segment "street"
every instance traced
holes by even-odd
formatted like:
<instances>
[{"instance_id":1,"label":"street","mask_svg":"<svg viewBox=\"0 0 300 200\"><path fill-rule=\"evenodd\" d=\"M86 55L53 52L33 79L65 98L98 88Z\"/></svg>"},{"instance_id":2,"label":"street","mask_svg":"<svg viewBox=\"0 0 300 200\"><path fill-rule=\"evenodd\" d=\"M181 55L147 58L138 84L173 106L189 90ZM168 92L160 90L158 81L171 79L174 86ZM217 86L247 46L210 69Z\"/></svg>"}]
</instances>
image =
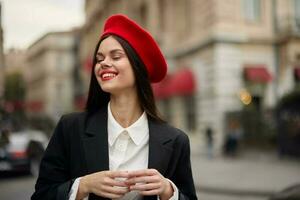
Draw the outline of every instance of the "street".
<instances>
[{"instance_id":1,"label":"street","mask_svg":"<svg viewBox=\"0 0 300 200\"><path fill-rule=\"evenodd\" d=\"M29 175L19 174L8 174L10 175L4 174L0 174L0 195L1 193L0 199L7 200L23 200L30 199L31 194L32 194L35 182L35 178Z\"/></svg>"}]
</instances>

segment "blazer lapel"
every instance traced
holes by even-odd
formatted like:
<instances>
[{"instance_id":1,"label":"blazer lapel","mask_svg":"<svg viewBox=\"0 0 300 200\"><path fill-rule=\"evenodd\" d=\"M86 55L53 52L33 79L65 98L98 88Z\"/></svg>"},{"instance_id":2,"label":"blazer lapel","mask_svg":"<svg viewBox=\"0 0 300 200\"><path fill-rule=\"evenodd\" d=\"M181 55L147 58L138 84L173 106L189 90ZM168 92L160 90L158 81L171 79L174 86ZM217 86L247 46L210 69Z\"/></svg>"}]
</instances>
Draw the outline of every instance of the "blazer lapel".
<instances>
[{"instance_id":1,"label":"blazer lapel","mask_svg":"<svg viewBox=\"0 0 300 200\"><path fill-rule=\"evenodd\" d=\"M107 120L107 110L108 109L104 108L99 111L88 118L86 123L85 132L83 135L83 144L84 150L88 171L90 173L96 172L98 171L109 170L109 162L108 143ZM156 169L163 175L165 175L172 153L173 149L169 144L172 140L172 137L162 128L166 125L157 123L149 119L149 149L148 168L152 168Z\"/></svg>"},{"instance_id":2,"label":"blazer lapel","mask_svg":"<svg viewBox=\"0 0 300 200\"><path fill-rule=\"evenodd\" d=\"M164 125L149 120L149 152L148 169L152 168L157 169L164 176L167 169L173 149L170 145L167 145L172 141L172 137L169 134L164 131L163 127Z\"/></svg>"},{"instance_id":3,"label":"blazer lapel","mask_svg":"<svg viewBox=\"0 0 300 200\"><path fill-rule=\"evenodd\" d=\"M99 171L108 170L109 168L108 140L107 125L107 111L105 107L99 111L88 118L86 124L85 132L83 136L83 145L87 164L88 172L91 173Z\"/></svg>"}]
</instances>

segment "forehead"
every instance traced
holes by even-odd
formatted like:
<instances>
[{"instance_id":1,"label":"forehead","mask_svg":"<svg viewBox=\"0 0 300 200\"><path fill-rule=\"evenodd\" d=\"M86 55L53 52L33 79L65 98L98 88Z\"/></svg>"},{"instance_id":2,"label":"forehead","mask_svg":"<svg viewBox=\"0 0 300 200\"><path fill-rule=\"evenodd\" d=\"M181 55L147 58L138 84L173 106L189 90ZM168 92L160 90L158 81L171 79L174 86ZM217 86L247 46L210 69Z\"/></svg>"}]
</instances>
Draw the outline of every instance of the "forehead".
<instances>
[{"instance_id":1,"label":"forehead","mask_svg":"<svg viewBox=\"0 0 300 200\"><path fill-rule=\"evenodd\" d=\"M117 40L111 36L110 36L106 38L100 43L98 50L99 53L107 53L113 50L123 50L123 48Z\"/></svg>"}]
</instances>

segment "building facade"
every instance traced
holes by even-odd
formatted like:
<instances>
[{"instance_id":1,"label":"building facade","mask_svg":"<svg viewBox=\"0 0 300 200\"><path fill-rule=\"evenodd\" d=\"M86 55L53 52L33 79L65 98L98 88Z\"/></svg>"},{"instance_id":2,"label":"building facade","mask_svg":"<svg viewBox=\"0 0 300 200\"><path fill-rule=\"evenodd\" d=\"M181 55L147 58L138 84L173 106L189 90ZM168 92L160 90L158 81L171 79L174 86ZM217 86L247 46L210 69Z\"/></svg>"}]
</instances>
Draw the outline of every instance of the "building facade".
<instances>
[{"instance_id":1,"label":"building facade","mask_svg":"<svg viewBox=\"0 0 300 200\"><path fill-rule=\"evenodd\" d=\"M109 15L117 13L124 13L138 22L150 32L158 42L162 49L169 65L168 77L160 84L154 85L154 89L160 110L170 123L205 141L202 137L208 128L213 129L216 152L220 152L231 120L234 120L233 113L237 113L249 106L261 112L273 109L280 97L294 88L299 81L299 57L300 49L299 28L300 4L299 0L215 0L211 1L201 0L116 0L112 1L104 0L86 0L85 8L86 16L86 21L82 32L80 57L87 88L93 52L100 35L104 21Z\"/></svg>"},{"instance_id":2,"label":"building facade","mask_svg":"<svg viewBox=\"0 0 300 200\"><path fill-rule=\"evenodd\" d=\"M24 79L24 75L26 62L26 53L24 50L16 49L10 49L5 53L4 58L5 61L4 64L5 67L2 72L5 78L3 85L3 90L4 88L3 95L3 107L4 111L10 113L19 111L23 109L25 105L23 91L25 90Z\"/></svg>"},{"instance_id":3,"label":"building facade","mask_svg":"<svg viewBox=\"0 0 300 200\"><path fill-rule=\"evenodd\" d=\"M5 65L4 74L10 74L17 73L24 74L25 72L26 55L26 51L19 49L9 49L5 55Z\"/></svg>"},{"instance_id":4,"label":"building facade","mask_svg":"<svg viewBox=\"0 0 300 200\"><path fill-rule=\"evenodd\" d=\"M3 41L3 37L2 20L2 7L0 2L0 109L2 104L3 92L4 92L3 90L4 88L3 89L4 83L4 58Z\"/></svg>"},{"instance_id":5,"label":"building facade","mask_svg":"<svg viewBox=\"0 0 300 200\"><path fill-rule=\"evenodd\" d=\"M51 118L56 122L62 114L70 112L74 110L74 101L76 93L76 87L78 83L76 80L76 69L78 65L77 58L77 31L69 31L67 32L54 32L48 33L42 37L30 46L27 51L25 78L27 91L26 98L26 111L29 116L34 116L45 115Z\"/></svg>"}]
</instances>

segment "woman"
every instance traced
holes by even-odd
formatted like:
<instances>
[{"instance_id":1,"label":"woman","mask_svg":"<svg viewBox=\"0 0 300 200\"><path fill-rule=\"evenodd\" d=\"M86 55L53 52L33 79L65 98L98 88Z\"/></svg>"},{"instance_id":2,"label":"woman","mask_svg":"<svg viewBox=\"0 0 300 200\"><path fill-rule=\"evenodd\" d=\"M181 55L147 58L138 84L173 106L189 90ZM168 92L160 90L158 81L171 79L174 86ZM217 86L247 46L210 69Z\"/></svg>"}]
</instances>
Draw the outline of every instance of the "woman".
<instances>
[{"instance_id":1,"label":"woman","mask_svg":"<svg viewBox=\"0 0 300 200\"><path fill-rule=\"evenodd\" d=\"M194 186L190 162L190 150L188 137L181 131L168 125L158 116L151 87L150 82L160 82L166 74L167 66L164 58L159 48L151 35L130 19L123 15L114 15L107 19L99 42L96 47L94 55L94 61L90 85L86 112L63 116L59 122L50 141L41 163L40 172L32 199L144 199L197 199Z\"/></svg>"}]
</instances>

